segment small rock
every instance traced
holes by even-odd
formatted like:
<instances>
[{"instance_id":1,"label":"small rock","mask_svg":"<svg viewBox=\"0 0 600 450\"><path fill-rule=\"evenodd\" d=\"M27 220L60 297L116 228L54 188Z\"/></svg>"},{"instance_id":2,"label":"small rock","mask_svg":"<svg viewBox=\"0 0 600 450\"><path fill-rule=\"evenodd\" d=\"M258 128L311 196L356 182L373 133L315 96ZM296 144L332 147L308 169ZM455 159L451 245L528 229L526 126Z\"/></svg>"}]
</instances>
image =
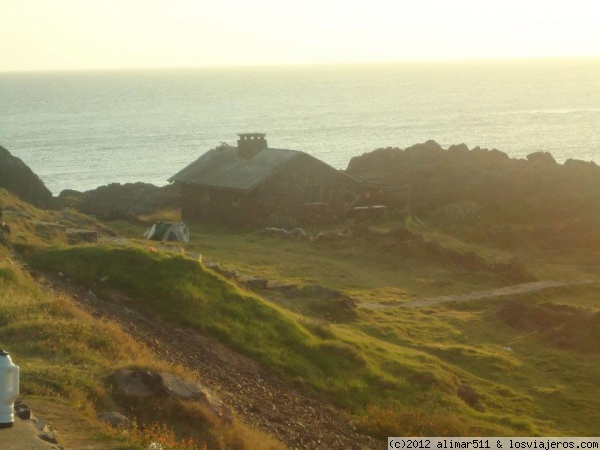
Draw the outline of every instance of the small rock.
<instances>
[{"instance_id":1,"label":"small rock","mask_svg":"<svg viewBox=\"0 0 600 450\"><path fill-rule=\"evenodd\" d=\"M14 408L15 414L22 420L27 420L31 419L31 411L29 407L24 403L15 403Z\"/></svg>"},{"instance_id":2,"label":"small rock","mask_svg":"<svg viewBox=\"0 0 600 450\"><path fill-rule=\"evenodd\" d=\"M39 433L38 437L43 440L53 444L57 444L59 442L58 441L55 434L52 432L44 432L40 434Z\"/></svg>"},{"instance_id":3,"label":"small rock","mask_svg":"<svg viewBox=\"0 0 600 450\"><path fill-rule=\"evenodd\" d=\"M39 431L43 433L47 433L51 431L50 427L45 421L37 419L34 423L35 426L38 430Z\"/></svg>"},{"instance_id":4,"label":"small rock","mask_svg":"<svg viewBox=\"0 0 600 450\"><path fill-rule=\"evenodd\" d=\"M133 371L125 369L121 369L113 375L117 385L126 395L143 398L160 395L169 395L178 397L184 400L194 400L199 401L205 405L212 413L230 423L233 421L233 415L231 409L222 403L218 397L207 389L194 381L184 379L174 375L166 373Z\"/></svg>"},{"instance_id":5,"label":"small rock","mask_svg":"<svg viewBox=\"0 0 600 450\"><path fill-rule=\"evenodd\" d=\"M129 427L131 421L127 417L117 412L104 412L97 415L97 418L102 422L106 424L110 424L113 428L124 427Z\"/></svg>"},{"instance_id":6,"label":"small rock","mask_svg":"<svg viewBox=\"0 0 600 450\"><path fill-rule=\"evenodd\" d=\"M126 395L143 398L151 397L157 394L155 387L150 387L142 376L142 372L135 372L127 369L123 369L113 373L114 380L118 388Z\"/></svg>"},{"instance_id":7,"label":"small rock","mask_svg":"<svg viewBox=\"0 0 600 450\"><path fill-rule=\"evenodd\" d=\"M269 280L261 278L249 277L241 281L250 289L255 290L263 290L267 288L268 281Z\"/></svg>"}]
</instances>

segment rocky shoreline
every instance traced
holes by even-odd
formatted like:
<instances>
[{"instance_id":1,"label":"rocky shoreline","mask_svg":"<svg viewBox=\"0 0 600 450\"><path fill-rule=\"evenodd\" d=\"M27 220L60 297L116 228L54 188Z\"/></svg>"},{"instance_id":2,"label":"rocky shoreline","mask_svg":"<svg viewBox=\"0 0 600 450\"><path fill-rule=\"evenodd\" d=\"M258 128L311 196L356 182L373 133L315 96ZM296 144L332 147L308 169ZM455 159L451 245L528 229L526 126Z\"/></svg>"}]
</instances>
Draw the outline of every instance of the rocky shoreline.
<instances>
[{"instance_id":1,"label":"rocky shoreline","mask_svg":"<svg viewBox=\"0 0 600 450\"><path fill-rule=\"evenodd\" d=\"M465 144L453 145L445 149L433 140L403 149L396 147L381 148L352 158L345 172L372 185L389 186L410 186L410 208L413 213L435 220L446 227L482 216L495 216L502 221L521 220L527 215L527 222L567 222L600 217L597 206L600 202L600 168L596 163L570 159L559 165L550 153L540 151L529 154L526 159L515 159L496 149L468 148ZM170 185L160 187L147 183L113 183L83 192L64 190L55 198L39 178L23 161L11 155L7 149L0 147L0 186L12 192L22 199L38 207L56 209L68 207L103 220L136 220L139 216L162 210L180 208L180 196L176 186ZM405 208L405 200L383 193L378 200L392 211ZM378 191L374 189L371 195L378 196Z\"/></svg>"}]
</instances>

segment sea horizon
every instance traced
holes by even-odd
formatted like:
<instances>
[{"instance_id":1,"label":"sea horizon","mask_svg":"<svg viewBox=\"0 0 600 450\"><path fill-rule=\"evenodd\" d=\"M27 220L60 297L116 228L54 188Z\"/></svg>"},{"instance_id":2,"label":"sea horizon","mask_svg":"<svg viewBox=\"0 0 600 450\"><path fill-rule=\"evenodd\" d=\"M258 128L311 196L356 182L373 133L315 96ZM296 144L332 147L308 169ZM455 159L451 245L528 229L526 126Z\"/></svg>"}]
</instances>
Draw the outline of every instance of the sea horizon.
<instances>
[{"instance_id":1,"label":"sea horizon","mask_svg":"<svg viewBox=\"0 0 600 450\"><path fill-rule=\"evenodd\" d=\"M112 72L159 71L190 71L218 69L228 70L233 69L254 69L261 70L265 69L306 68L335 68L377 66L396 66L474 64L523 64L581 62L585 63L594 62L600 62L600 55L565 55L560 56L514 57L490 58L435 59L392 60L354 61L308 62L230 64L163 66L134 66L112 67L68 68L16 70L0 70L0 74L40 74L63 73Z\"/></svg>"}]
</instances>

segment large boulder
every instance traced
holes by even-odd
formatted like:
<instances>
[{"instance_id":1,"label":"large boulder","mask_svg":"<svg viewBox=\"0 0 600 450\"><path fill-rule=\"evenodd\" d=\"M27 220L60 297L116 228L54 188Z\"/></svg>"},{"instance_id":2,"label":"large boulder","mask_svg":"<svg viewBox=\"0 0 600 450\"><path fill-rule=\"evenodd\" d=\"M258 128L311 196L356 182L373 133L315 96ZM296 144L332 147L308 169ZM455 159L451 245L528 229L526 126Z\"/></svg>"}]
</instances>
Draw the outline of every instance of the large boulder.
<instances>
[{"instance_id":1,"label":"large boulder","mask_svg":"<svg viewBox=\"0 0 600 450\"><path fill-rule=\"evenodd\" d=\"M40 208L48 208L52 207L53 198L51 193L40 179L21 159L14 156L6 149L0 145L0 188L4 188L13 193L23 200Z\"/></svg>"},{"instance_id":2,"label":"large boulder","mask_svg":"<svg viewBox=\"0 0 600 450\"><path fill-rule=\"evenodd\" d=\"M172 374L162 372L140 371L134 371L126 369L121 369L114 373L112 377L120 391L125 395L140 398L145 398L164 395L178 398L184 400L188 400L197 401L204 405L212 414L224 420L229 422L233 421L233 414L230 408L223 403L217 396L205 387L194 381L185 379Z\"/></svg>"}]
</instances>

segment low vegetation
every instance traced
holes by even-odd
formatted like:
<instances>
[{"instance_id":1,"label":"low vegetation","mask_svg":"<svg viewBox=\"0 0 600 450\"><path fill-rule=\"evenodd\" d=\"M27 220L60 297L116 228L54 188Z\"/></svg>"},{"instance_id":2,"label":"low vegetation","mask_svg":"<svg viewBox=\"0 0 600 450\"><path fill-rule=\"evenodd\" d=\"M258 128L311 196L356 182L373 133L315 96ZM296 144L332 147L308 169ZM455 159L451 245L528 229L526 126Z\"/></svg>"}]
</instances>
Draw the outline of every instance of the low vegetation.
<instances>
[{"instance_id":1,"label":"low vegetation","mask_svg":"<svg viewBox=\"0 0 600 450\"><path fill-rule=\"evenodd\" d=\"M320 338L298 323L291 314L255 295L243 291L216 275L205 270L197 261L160 252L150 252L145 248L129 247L86 246L80 247L41 250L28 255L27 260L36 269L60 271L73 280L91 287L101 294L113 290L124 293L141 308L158 315L165 320L194 327L249 355L279 372L304 378L314 388L324 390L326 386L344 386L344 390L355 385L364 391L362 368L364 362L352 347L337 340ZM356 399L348 399L349 404Z\"/></svg>"},{"instance_id":2,"label":"low vegetation","mask_svg":"<svg viewBox=\"0 0 600 450\"><path fill-rule=\"evenodd\" d=\"M52 423L60 432L60 443L68 448L88 448L137 449L148 448L145 440L152 437L177 442L184 436L195 444L186 448L227 448L250 449L264 446L275 449L284 447L260 432L252 430L236 421L233 425L223 423L199 403L174 400L164 401L157 408L154 400L133 401L120 395L106 379L118 368L131 368L169 372L185 376L185 370L155 360L146 348L114 325L100 321L80 309L69 296L50 290L42 290L22 266L18 256L10 248L0 245L0 347L10 351L14 361L21 369L21 394L34 411L41 411L51 415L57 411L63 411ZM96 418L96 412L115 411L126 411L140 421L139 434L108 433ZM33 209L2 191L3 205L37 220L52 221L54 214ZM21 221L25 216L19 215L16 220L11 220L13 234L22 242L34 242L36 248L48 239L23 225Z\"/></svg>"},{"instance_id":3,"label":"low vegetation","mask_svg":"<svg viewBox=\"0 0 600 450\"><path fill-rule=\"evenodd\" d=\"M586 164L558 165L543 154L532 156L529 161L508 161L500 152L458 147L448 151L430 143L414 151L384 150L352 163L355 174L372 172L385 175L380 166L389 167L401 160L420 169L401 173L418 185L419 214L428 226L401 216L373 225L379 235L331 242L314 242L269 236L254 230L231 230L216 226L191 224L192 243L149 243L139 240L145 225L140 220L103 225L73 211L42 212L0 191L0 200L13 206L11 243L34 270L64 276L101 296L112 296L166 322L186 327L214 338L244 354L293 385L347 410L361 431L383 439L392 435L570 435L591 436L600 434L600 414L593 400L600 395L598 272L600 261L597 246L596 166ZM147 407L120 403L105 382L110 367L158 367L145 350L121 331L84 314L64 296L42 293L14 260L9 249L0 247L3 259L0 265L0 344L21 350L26 360L28 395L60 397L77 404L90 418L96 410L122 406L133 408L143 422L155 424L126 443L118 432L106 437L127 448L163 428ZM162 435L174 441L184 435L209 448L250 447L253 438L247 429L245 442L231 440L232 431L198 406L172 405L168 408L184 408L187 419L177 414ZM417 309L404 305L413 300L473 292L536 279L587 279L595 283L476 301L439 304ZM312 294L293 297L272 289L252 291L198 263L218 262L222 268L296 287L317 286L335 290L356 302L380 306L341 311L340 304ZM88 245L68 245L61 230L40 222L64 222L94 228L107 237L113 229L121 238ZM525 203L511 203L537 185L550 186L553 177L565 175L563 186L582 172L586 175L577 183L588 183L585 198L556 186L544 193L537 189ZM439 174L440 164L426 164L430 158L444 159L471 169L484 165L488 172L453 190L464 171ZM492 173L495 186L521 174L519 181L501 198L491 197L500 190L480 188ZM419 233L413 243L388 242L389 231ZM153 211L145 220L178 219L176 210L162 215ZM566 210L546 201L550 195L558 195ZM498 212L507 198L511 204L499 218ZM196 423L204 424L201 430L191 430ZM442 185L447 197L436 194ZM535 221L528 218L527 211L534 211ZM315 228L309 234L330 231Z\"/></svg>"},{"instance_id":4,"label":"low vegetation","mask_svg":"<svg viewBox=\"0 0 600 450\"><path fill-rule=\"evenodd\" d=\"M356 415L361 429L376 436L420 434L461 435L524 435L594 434L594 422L583 419L598 415L587 399L597 391L590 382L600 374L596 359L592 354L549 344L542 334L516 328L499 318L502 309L521 299L528 305L579 303L591 318L598 308L593 300L599 291L594 285L562 289L515 298L413 309L401 308L402 302L420 296L435 295L450 287L457 292L467 292L485 283L477 274L457 278L452 286L425 281L393 281L399 269L385 270L386 261L369 261L368 268L361 264L365 257L359 254L344 259L337 256L339 249L319 247L307 243L266 237L254 232L231 232L209 228L193 236L198 243L185 246L184 252L202 252L205 260L212 250L225 264L246 273L263 275L282 282L325 283L343 289L357 300L397 305L393 310L358 310L352 321L319 318L303 299L293 301L265 291L263 298L234 285L182 254L161 251L162 245L155 244L155 251L132 239L127 247L95 246L37 249L26 256L32 266L48 271L58 271L100 293L116 290L127 295L139 307L173 322L190 326L210 335L248 355L295 384L310 389ZM561 367L540 381L540 367L546 359ZM427 260L412 268L416 272L444 269ZM576 371L579 375L564 381L563 372ZM567 407L573 412L567 420L561 413ZM362 285L372 285L381 298Z\"/></svg>"}]
</instances>

